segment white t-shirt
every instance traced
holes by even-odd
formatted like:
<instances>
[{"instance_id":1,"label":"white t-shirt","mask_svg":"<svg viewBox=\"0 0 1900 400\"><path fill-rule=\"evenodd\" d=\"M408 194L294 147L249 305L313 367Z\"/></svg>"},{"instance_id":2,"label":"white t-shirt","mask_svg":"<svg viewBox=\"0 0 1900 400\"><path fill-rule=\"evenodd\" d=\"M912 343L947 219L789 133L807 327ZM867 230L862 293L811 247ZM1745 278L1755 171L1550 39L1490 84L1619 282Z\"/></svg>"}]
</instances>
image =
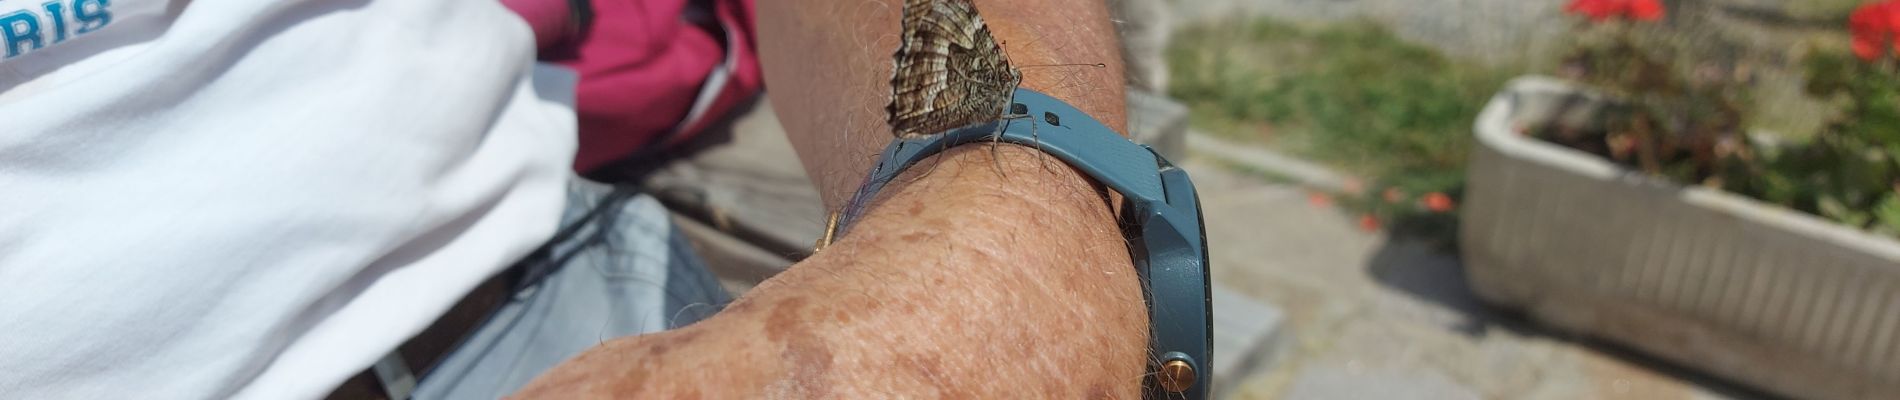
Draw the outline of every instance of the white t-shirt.
<instances>
[{"instance_id":1,"label":"white t-shirt","mask_svg":"<svg viewBox=\"0 0 1900 400\"><path fill-rule=\"evenodd\" d=\"M0 0L0 156L0 398L300 398L321 396L430 323L472 287L541 243L557 226L574 145L571 74L535 65L529 27L491 0Z\"/></svg>"}]
</instances>

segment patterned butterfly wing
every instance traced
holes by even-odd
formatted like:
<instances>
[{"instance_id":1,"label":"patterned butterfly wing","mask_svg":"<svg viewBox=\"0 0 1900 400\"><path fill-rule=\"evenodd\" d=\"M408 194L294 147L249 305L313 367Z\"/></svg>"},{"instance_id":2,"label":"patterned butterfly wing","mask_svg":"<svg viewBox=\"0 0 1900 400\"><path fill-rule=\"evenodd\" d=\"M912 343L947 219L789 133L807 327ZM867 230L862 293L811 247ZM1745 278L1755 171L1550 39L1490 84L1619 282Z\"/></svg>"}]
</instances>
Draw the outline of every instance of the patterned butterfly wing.
<instances>
[{"instance_id":1,"label":"patterned butterfly wing","mask_svg":"<svg viewBox=\"0 0 1900 400\"><path fill-rule=\"evenodd\" d=\"M1007 108L1011 94L1020 82L1020 72L1010 65L1005 54L993 37L969 0L907 0L904 7L902 42L894 57L895 65L892 78L892 101L887 107L890 121L898 137L907 139L931 135L955 128L999 119Z\"/></svg>"}]
</instances>

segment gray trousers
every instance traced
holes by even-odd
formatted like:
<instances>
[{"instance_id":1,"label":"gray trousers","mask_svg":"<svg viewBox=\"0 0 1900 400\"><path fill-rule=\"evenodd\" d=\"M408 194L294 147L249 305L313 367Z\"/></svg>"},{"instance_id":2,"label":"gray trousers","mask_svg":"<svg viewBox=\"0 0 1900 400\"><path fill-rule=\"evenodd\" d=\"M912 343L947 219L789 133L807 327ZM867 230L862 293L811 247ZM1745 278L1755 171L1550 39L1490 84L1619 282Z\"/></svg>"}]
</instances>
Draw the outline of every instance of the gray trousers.
<instances>
[{"instance_id":1,"label":"gray trousers","mask_svg":"<svg viewBox=\"0 0 1900 400\"><path fill-rule=\"evenodd\" d=\"M493 399L512 393L553 366L607 339L653 332L684 326L711 316L731 300L669 220L668 213L650 195L626 193L613 194L613 187L576 179L569 185L568 202L562 226L573 234L557 238L545 256L552 267L532 285L526 287L470 335L436 367L418 381L413 399Z\"/></svg>"}]
</instances>

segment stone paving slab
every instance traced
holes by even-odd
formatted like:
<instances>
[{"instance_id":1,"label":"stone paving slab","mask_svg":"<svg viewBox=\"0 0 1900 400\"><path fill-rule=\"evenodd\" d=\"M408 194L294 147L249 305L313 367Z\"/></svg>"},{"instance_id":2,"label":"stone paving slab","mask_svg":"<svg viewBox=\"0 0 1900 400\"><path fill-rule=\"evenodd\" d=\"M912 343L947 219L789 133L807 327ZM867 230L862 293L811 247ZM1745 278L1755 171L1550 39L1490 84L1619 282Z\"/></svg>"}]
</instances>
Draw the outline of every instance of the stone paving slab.
<instances>
[{"instance_id":1,"label":"stone paving slab","mask_svg":"<svg viewBox=\"0 0 1900 400\"><path fill-rule=\"evenodd\" d=\"M1353 366L1341 367L1313 367L1300 376L1285 397L1289 399L1399 399L1432 400L1477 400L1483 398L1468 388L1453 382L1449 378L1430 370L1367 370Z\"/></svg>"},{"instance_id":2,"label":"stone paving slab","mask_svg":"<svg viewBox=\"0 0 1900 400\"><path fill-rule=\"evenodd\" d=\"M1281 352L1287 339L1284 326L1284 316L1277 307L1238 293L1224 286L1216 284L1212 289L1212 298L1214 310L1214 343L1215 355L1212 366L1213 380L1212 388L1215 395L1233 392L1237 385L1247 378L1272 368L1274 360Z\"/></svg>"}]
</instances>

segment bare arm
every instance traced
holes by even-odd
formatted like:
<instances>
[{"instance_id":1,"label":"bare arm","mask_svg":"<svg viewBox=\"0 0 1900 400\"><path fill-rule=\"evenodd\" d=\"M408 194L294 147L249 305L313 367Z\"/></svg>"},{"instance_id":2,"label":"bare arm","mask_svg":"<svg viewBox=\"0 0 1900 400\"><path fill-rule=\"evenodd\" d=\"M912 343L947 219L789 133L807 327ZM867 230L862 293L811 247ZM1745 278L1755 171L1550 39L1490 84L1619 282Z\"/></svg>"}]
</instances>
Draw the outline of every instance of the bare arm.
<instances>
[{"instance_id":1,"label":"bare arm","mask_svg":"<svg viewBox=\"0 0 1900 400\"><path fill-rule=\"evenodd\" d=\"M897 47L902 0L776 0L759 2L760 50L772 102L807 170L821 190L828 209L837 209L858 185L877 155L893 138L884 108L890 99L892 54ZM1118 131L1124 131L1124 102L1120 58L1108 12L1100 0L997 1L977 0L975 4L1013 63L1018 66L1081 63L1106 63L1107 68L1025 68L1021 86L1046 93L1075 105Z\"/></svg>"},{"instance_id":2,"label":"bare arm","mask_svg":"<svg viewBox=\"0 0 1900 400\"><path fill-rule=\"evenodd\" d=\"M1041 168L1033 150L1006 145L998 154L1001 172L985 146L968 146L948 151L934 171L913 170L891 187L844 239L761 285L717 316L680 330L609 341L537 379L521 395L565 398L586 395L633 394L657 398L812 397L881 398L893 395L975 398L1048 397L1137 398L1146 355L1146 316L1127 250L1097 186L1069 168ZM848 196L891 135L883 115L900 6L877 1L759 1L762 50L774 104L807 166L834 210ZM1106 11L1096 2L1063 0L1040 2L977 1L979 8L1016 63L1109 62L1109 68L1026 71L1024 85L1063 98L1118 129L1122 126L1121 76Z\"/></svg>"}]
</instances>

